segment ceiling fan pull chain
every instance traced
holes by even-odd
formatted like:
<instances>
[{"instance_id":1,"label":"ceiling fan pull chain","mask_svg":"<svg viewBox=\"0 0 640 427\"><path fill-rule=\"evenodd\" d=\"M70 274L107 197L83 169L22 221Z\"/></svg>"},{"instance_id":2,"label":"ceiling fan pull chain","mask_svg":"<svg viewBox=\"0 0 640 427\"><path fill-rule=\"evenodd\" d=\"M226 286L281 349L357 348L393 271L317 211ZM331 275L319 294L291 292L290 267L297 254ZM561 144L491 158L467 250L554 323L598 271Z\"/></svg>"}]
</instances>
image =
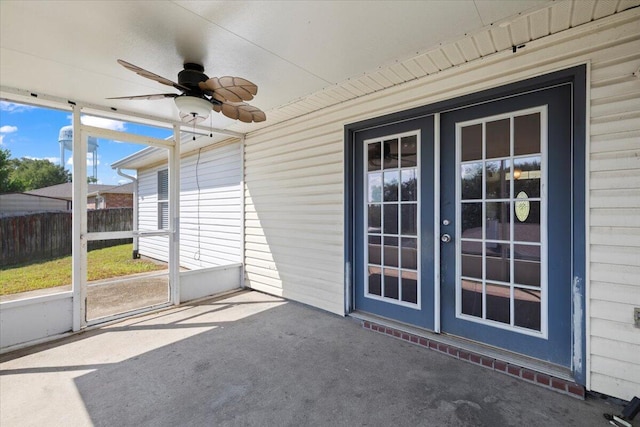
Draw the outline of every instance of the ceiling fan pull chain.
<instances>
[{"instance_id":1,"label":"ceiling fan pull chain","mask_svg":"<svg viewBox=\"0 0 640 427\"><path fill-rule=\"evenodd\" d=\"M212 115L210 115L210 135L209 135L211 139L213 137L212 128L213 127L212 124Z\"/></svg>"},{"instance_id":2,"label":"ceiling fan pull chain","mask_svg":"<svg viewBox=\"0 0 640 427\"><path fill-rule=\"evenodd\" d=\"M196 113L192 113L193 117L193 120L192 124L193 128L193 135L192 137L194 142L196 140L195 131L195 127L197 115Z\"/></svg>"}]
</instances>

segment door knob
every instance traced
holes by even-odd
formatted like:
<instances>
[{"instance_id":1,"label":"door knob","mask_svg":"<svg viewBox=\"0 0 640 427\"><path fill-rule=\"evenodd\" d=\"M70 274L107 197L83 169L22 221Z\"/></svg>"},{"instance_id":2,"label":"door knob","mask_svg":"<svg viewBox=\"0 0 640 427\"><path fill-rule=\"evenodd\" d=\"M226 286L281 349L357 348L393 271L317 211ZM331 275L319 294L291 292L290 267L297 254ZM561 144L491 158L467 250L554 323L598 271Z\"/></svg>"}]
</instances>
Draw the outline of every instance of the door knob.
<instances>
[{"instance_id":1,"label":"door knob","mask_svg":"<svg viewBox=\"0 0 640 427\"><path fill-rule=\"evenodd\" d=\"M451 242L452 239L450 235L446 233L441 236L441 240L443 243L447 243Z\"/></svg>"}]
</instances>

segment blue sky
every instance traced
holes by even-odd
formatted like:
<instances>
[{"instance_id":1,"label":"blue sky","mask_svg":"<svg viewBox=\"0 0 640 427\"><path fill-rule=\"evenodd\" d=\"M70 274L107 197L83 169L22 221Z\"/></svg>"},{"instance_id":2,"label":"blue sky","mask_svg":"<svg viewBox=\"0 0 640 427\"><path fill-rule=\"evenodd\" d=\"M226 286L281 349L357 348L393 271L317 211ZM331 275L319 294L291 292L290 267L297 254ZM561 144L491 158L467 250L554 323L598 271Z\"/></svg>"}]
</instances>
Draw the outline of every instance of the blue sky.
<instances>
[{"instance_id":1,"label":"blue sky","mask_svg":"<svg viewBox=\"0 0 640 427\"><path fill-rule=\"evenodd\" d=\"M20 158L25 157L50 160L57 165L60 163L60 147L58 143L58 136L60 128L71 124L71 112L30 106L0 100L0 148L9 149L12 158ZM115 171L110 166L113 162L129 155L144 148L144 146L102 139L98 139L98 183L117 185L128 181L117 175ZM82 120L84 124L164 139L172 134L171 130L152 127L88 116L83 116ZM72 166L72 152L67 150L65 154L65 168L71 172ZM90 175L92 167L91 155L89 155L87 169Z\"/></svg>"}]
</instances>

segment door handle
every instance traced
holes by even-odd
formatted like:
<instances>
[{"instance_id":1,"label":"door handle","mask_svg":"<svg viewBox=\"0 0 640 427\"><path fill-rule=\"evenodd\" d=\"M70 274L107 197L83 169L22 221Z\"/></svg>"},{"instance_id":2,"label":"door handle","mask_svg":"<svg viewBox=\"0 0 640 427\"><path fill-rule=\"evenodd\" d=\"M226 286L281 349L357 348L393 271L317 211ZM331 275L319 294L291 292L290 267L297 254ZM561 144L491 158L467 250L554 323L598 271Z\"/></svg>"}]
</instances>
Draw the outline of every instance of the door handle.
<instances>
[{"instance_id":1,"label":"door handle","mask_svg":"<svg viewBox=\"0 0 640 427\"><path fill-rule=\"evenodd\" d=\"M441 240L443 243L447 243L451 242L452 239L450 235L446 233L441 236Z\"/></svg>"}]
</instances>

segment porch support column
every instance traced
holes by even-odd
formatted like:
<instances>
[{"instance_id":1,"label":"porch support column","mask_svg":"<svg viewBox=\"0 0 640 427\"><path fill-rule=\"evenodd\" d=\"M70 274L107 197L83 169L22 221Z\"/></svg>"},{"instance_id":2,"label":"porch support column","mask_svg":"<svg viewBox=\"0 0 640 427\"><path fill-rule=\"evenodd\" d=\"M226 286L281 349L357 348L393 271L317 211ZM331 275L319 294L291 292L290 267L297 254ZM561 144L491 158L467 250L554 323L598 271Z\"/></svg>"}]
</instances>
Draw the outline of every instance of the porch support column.
<instances>
[{"instance_id":1,"label":"porch support column","mask_svg":"<svg viewBox=\"0 0 640 427\"><path fill-rule=\"evenodd\" d=\"M73 133L73 151L72 155L73 163L73 179L72 186L73 190L72 207L72 281L73 303L73 331L77 331L86 326L86 296L87 266L87 159L87 135L81 131L81 108L74 104L72 117Z\"/></svg>"},{"instance_id":2,"label":"porch support column","mask_svg":"<svg viewBox=\"0 0 640 427\"><path fill-rule=\"evenodd\" d=\"M179 234L180 226L179 212L180 186L180 125L174 125L174 142L173 146L169 148L169 157L168 161L169 167L169 229L170 233L169 242L169 263L170 299L174 305L180 304L179 260L180 256L180 238Z\"/></svg>"}]
</instances>

